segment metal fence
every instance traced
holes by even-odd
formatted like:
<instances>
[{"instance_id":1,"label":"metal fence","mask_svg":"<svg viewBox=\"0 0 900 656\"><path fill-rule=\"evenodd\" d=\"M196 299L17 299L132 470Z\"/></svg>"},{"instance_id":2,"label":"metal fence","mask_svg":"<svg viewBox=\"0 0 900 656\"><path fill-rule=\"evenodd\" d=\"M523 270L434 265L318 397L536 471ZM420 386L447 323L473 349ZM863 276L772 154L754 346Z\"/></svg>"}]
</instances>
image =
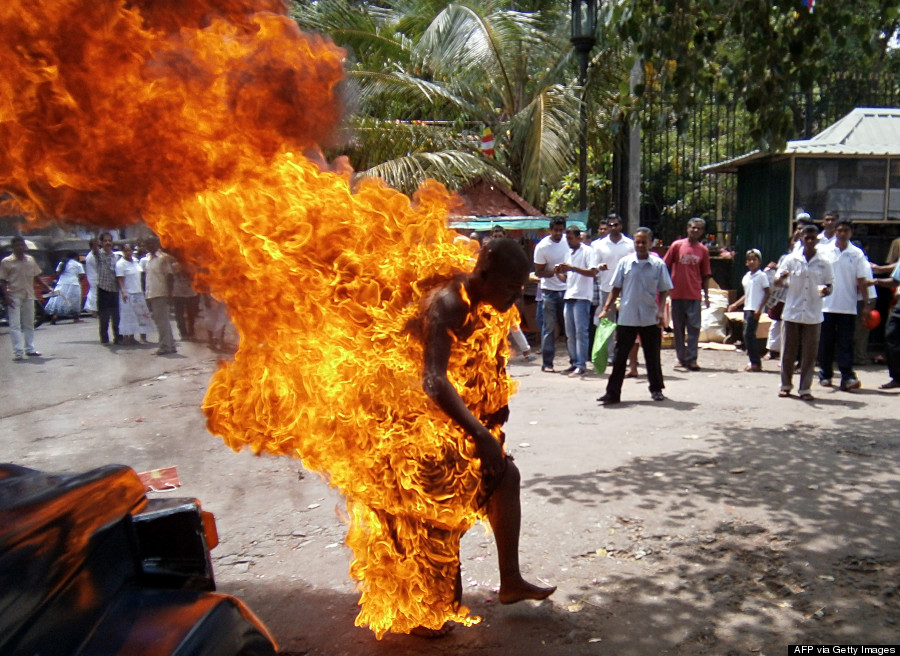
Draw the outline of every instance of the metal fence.
<instances>
[{"instance_id":1,"label":"metal fence","mask_svg":"<svg viewBox=\"0 0 900 656\"><path fill-rule=\"evenodd\" d=\"M724 105L711 102L700 103L695 111L684 120L685 130L679 130L670 105L664 101L648 103L641 116L641 224L650 227L666 243L683 236L686 221L695 215L706 219L708 232L720 246L732 246L736 193L736 175L706 175L699 172L702 166L723 161L750 151L755 147L747 133L739 104ZM795 95L790 103L795 119L793 140L810 138L857 107L900 107L900 82L895 75L867 76L848 76L832 77L814 93Z\"/></svg>"}]
</instances>

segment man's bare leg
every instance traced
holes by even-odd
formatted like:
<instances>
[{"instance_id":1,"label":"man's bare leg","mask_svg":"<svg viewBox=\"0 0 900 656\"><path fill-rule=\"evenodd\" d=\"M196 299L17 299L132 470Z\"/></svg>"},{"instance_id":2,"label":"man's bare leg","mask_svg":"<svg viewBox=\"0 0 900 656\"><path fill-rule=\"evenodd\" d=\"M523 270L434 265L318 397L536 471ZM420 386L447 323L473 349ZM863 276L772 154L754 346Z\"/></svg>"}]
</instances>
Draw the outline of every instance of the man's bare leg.
<instances>
[{"instance_id":1,"label":"man's bare leg","mask_svg":"<svg viewBox=\"0 0 900 656\"><path fill-rule=\"evenodd\" d=\"M513 462L509 461L501 482L492 494L487 506L488 518L495 536L498 553L500 576L499 602L509 604L527 599L540 600L547 598L555 591L556 587L539 587L524 580L520 573L518 550L521 519L521 511L519 494L520 474Z\"/></svg>"}]
</instances>

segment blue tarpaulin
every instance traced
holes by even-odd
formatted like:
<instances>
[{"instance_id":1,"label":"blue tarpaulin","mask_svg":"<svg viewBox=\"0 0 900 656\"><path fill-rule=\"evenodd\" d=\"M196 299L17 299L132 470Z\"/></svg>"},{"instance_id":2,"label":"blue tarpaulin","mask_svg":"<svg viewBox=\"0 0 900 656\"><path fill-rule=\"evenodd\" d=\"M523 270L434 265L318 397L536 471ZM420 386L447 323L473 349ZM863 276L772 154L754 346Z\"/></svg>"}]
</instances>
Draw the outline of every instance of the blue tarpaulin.
<instances>
[{"instance_id":1,"label":"blue tarpaulin","mask_svg":"<svg viewBox=\"0 0 900 656\"><path fill-rule=\"evenodd\" d=\"M490 231L495 225L499 225L508 230L546 230L549 226L549 217L519 216L504 216L502 217L468 217L449 220L450 229L478 231ZM567 220L567 225L575 225L584 231L585 225L580 213L570 215Z\"/></svg>"}]
</instances>

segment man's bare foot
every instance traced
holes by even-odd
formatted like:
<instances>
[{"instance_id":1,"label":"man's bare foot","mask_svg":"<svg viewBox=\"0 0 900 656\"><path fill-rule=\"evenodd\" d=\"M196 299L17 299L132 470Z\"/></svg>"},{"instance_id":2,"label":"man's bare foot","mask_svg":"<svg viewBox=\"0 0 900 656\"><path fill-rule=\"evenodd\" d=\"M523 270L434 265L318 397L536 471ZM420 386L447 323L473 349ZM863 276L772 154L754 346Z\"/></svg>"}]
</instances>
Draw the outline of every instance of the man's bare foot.
<instances>
[{"instance_id":1,"label":"man's bare foot","mask_svg":"<svg viewBox=\"0 0 900 656\"><path fill-rule=\"evenodd\" d=\"M438 629L432 629L422 626L416 627L410 631L410 635L431 639L443 637L445 636L455 628L455 624L448 621L443 624L443 626Z\"/></svg>"},{"instance_id":2,"label":"man's bare foot","mask_svg":"<svg viewBox=\"0 0 900 656\"><path fill-rule=\"evenodd\" d=\"M501 604L512 604L526 599L535 600L542 600L547 598L555 592L557 586L549 587L540 587L521 579L516 583L507 585L502 583L500 589L498 597Z\"/></svg>"}]
</instances>

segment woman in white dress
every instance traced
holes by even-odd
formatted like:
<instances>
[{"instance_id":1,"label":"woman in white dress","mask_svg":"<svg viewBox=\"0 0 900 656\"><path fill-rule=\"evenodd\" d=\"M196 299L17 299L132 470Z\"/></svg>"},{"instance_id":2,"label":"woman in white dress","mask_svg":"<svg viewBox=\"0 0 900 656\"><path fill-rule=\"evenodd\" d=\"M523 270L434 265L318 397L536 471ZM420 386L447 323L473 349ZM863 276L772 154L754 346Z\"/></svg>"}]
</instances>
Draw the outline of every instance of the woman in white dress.
<instances>
[{"instance_id":1,"label":"woman in white dress","mask_svg":"<svg viewBox=\"0 0 900 656\"><path fill-rule=\"evenodd\" d=\"M80 315L82 307L81 281L85 273L84 268L78 260L78 254L70 251L65 254L64 258L57 267L58 278L53 295L46 304L45 311L51 318L51 323L55 324L59 318L71 318L76 322L81 322Z\"/></svg>"},{"instance_id":2,"label":"woman in white dress","mask_svg":"<svg viewBox=\"0 0 900 656\"><path fill-rule=\"evenodd\" d=\"M125 244L122 249L122 257L116 263L116 275L120 290L119 303L119 331L125 345L133 345L137 343L134 335L145 334L154 326L150 312L147 305L141 285L141 269L138 262L133 257L133 250L130 244Z\"/></svg>"},{"instance_id":3,"label":"woman in white dress","mask_svg":"<svg viewBox=\"0 0 900 656\"><path fill-rule=\"evenodd\" d=\"M99 241L96 237L89 240L90 250L85 257L84 266L87 279L89 286L89 290L84 305L84 310L90 312L93 316L97 316L98 307L97 302L97 291L99 278L98 267L100 246Z\"/></svg>"}]
</instances>

